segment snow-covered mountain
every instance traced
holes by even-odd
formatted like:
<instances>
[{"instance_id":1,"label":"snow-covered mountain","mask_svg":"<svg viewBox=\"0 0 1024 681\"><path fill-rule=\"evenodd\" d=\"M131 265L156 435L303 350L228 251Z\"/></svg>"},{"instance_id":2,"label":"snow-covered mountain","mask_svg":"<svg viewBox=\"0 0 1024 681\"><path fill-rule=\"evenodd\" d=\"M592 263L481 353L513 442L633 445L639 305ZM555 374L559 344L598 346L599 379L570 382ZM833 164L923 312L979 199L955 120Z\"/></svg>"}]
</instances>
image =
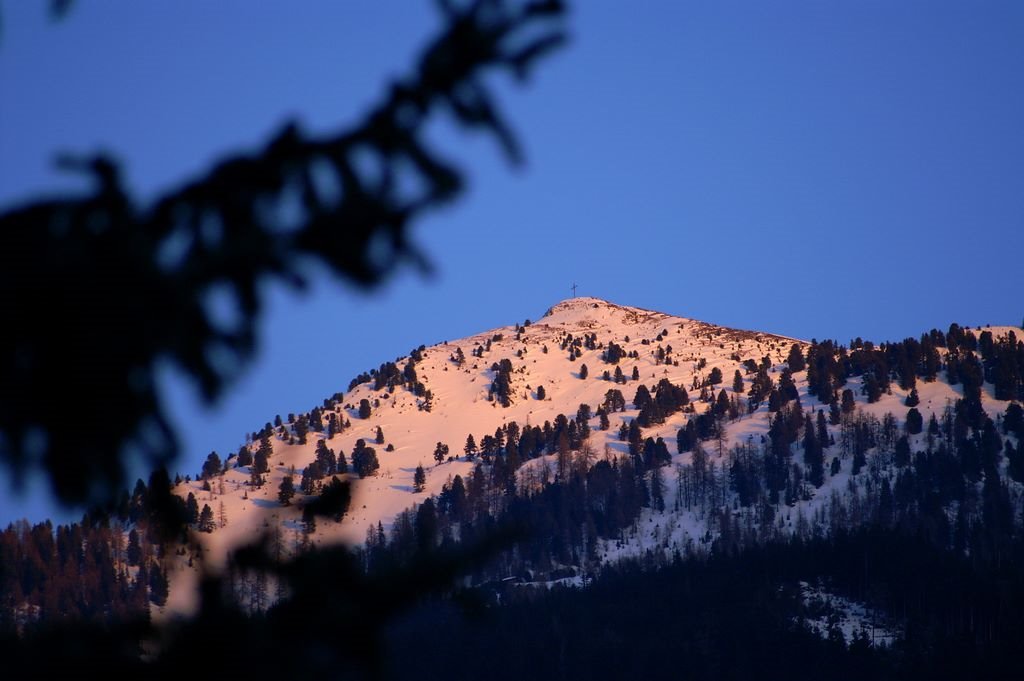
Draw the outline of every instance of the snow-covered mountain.
<instances>
[{"instance_id":1,"label":"snow-covered mountain","mask_svg":"<svg viewBox=\"0 0 1024 681\"><path fill-rule=\"evenodd\" d=\"M192 494L200 507L209 505L214 519L212 532L199 532L207 565L222 566L229 549L272 529L291 546L338 541L360 544L379 526L388 532L399 514L449 487L456 475L467 481L485 457L464 453L469 435L478 447L514 422L517 430L554 423L560 414L590 429L577 443L573 456L589 467L599 461L630 457L630 446L622 431L640 417L643 441L655 440L663 457L656 466L665 506L652 502L618 538L599 540L595 553L599 561L651 551L697 551L722 532L721 509L734 509L736 529L756 521L783 533L833 522L837 500L871 492L858 487L844 428L850 430L851 409L841 425L833 415L825 427L830 441L821 443L825 471L820 479L795 483L800 487L772 500L771 518L765 522L763 508L746 510L737 501L727 470L740 450L767 452L771 424L781 413L766 393L750 403L758 372L771 378L768 388L779 389L781 377L792 375L791 392L812 423L830 414L830 404L809 393L808 370L788 371L788 360L794 347L806 358L811 343L764 332L737 330L687 318L582 297L561 301L539 318L418 349L354 380L348 390L328 399L315 410L271 426L269 469L262 486L253 487L251 465L240 465L233 454L220 472L203 480L182 481L174 491L183 497ZM299 492L287 506L278 501L282 480L291 474L296 489L321 440L334 454L345 454L351 472L353 451L360 439L374 449L380 469L361 480L353 472L354 498L349 511L339 523L320 521L312 534L304 531L301 507L309 497ZM870 400L862 389L866 374L848 377L841 389L851 391L859 418L871 421L878 432L895 427L903 435L910 391L893 380ZM906 437L912 453L926 449L930 417L942 418L963 395L963 384L951 385L941 371L937 380L913 382L925 428ZM702 468L718 500L709 505L692 502L694 446L677 438L688 422L717 409L715 437L702 436ZM549 451L518 464L515 480L520 489L539 488L557 476L558 453ZM648 423L634 402L641 385L654 397L662 380L685 392L686 405L676 403ZM182 563L172 577L170 610L187 610L195 571ZM1010 402L996 399L992 383L982 384L981 407L990 418L998 421ZM893 441L872 447L867 455L877 468L893 467ZM1007 326L984 329L999 339L1014 331ZM310 414L321 421L298 443ZM804 467L799 440L792 445L793 462ZM416 467L426 473L422 491L416 491ZM616 408L608 392L618 390L625 402ZM438 444L449 448L435 460ZM258 439L245 445L256 453Z\"/></svg>"}]
</instances>

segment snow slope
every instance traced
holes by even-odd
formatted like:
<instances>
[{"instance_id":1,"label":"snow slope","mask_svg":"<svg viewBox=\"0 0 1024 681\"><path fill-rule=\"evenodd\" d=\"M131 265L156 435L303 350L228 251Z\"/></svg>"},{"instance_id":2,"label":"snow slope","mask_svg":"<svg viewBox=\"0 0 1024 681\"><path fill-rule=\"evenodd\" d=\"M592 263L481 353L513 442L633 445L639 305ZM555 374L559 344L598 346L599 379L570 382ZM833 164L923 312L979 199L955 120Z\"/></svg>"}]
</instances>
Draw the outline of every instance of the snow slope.
<instances>
[{"instance_id":1,"label":"snow slope","mask_svg":"<svg viewBox=\"0 0 1024 681\"><path fill-rule=\"evenodd\" d=\"M627 445L618 438L619 427L638 416L631 399L641 382L651 390L662 377L687 389L699 413L710 405L697 401L700 390L691 388L705 380L714 367L721 370L724 381L714 389L732 392L732 379L737 368L750 381L740 362L769 356L774 372L780 370L792 344L805 342L761 332L744 331L591 298L562 300L537 321L498 328L472 336L425 347L415 368L419 379L433 395L430 412L422 410L423 399L404 387L374 391L372 382L357 385L341 397L336 412L351 421L352 427L328 441L328 447L349 457L358 438L374 447L381 465L377 476L355 481L353 506L341 523L319 522L312 542L363 542L368 529L381 523L386 530L400 512L436 493L457 474L467 477L475 466L462 455L467 435L472 434L477 442L509 421L538 426L562 413L572 419L581 403L596 409L609 389L621 389L628 410L610 414L611 428L599 431L596 418L591 421L590 446L599 454L624 454ZM306 445L290 444L275 436L267 483L260 490L249 487L249 467L237 467L232 457L227 471L204 492L199 481L182 482L175 491L183 497L190 492L227 522L210 534L199 533L206 564L221 567L229 550L277 526L291 546L300 544L302 494L287 508L277 501L278 485L293 467L297 487L304 467L313 461L316 442L325 434L311 432ZM663 437L673 455L673 465L665 468L666 513L646 509L629 542L606 542L600 554L607 560L651 549L700 545L707 537L710 519L675 507L677 465L689 463L691 453L675 454L675 437L689 416L678 412L660 426L644 430L644 437ZM838 475L828 477L824 486L793 508L783 507L778 519L783 532L826 508L833 493L842 495L848 486L850 461L845 460ZM759 442L770 426L765 405L729 424L726 448L745 441ZM925 422L960 396L955 387L940 381L917 384ZM198 571L181 564L173 574L169 611L189 611L194 590L188 587ZM494 364L506 358L513 363L511 405L503 407L489 396ZM635 366L640 378L619 385L602 379L602 372L616 367L601 360L609 341L638 358L625 357L618 363L628 380ZM858 396L858 406L879 417L888 412L905 415L904 394L894 382L891 393L869 406ZM575 360L561 344L567 335L596 334L597 349L583 349ZM794 375L804 409L828 408L807 394L805 371ZM1007 403L995 401L987 384L984 406L994 419ZM418 464L426 470L426 491L413 493L413 475ZM432 454L438 441L449 445L451 459L436 465ZM368 419L359 419L358 408L361 399L380 402ZM717 467L725 465L716 443L705 445ZM670 350L670 362L658 362L658 349ZM378 426L384 431L384 445L373 442ZM453 358L460 348L466 360L460 368ZM473 352L490 341L490 348L477 357ZM857 393L860 381L853 379L846 385ZM523 466L527 469L545 464L544 458ZM580 379L581 366L587 365L588 378ZM409 359L405 357L395 360L400 370ZM991 327L996 336L1010 329ZM835 454L826 449L826 462ZM537 399L541 385L546 396Z\"/></svg>"}]
</instances>

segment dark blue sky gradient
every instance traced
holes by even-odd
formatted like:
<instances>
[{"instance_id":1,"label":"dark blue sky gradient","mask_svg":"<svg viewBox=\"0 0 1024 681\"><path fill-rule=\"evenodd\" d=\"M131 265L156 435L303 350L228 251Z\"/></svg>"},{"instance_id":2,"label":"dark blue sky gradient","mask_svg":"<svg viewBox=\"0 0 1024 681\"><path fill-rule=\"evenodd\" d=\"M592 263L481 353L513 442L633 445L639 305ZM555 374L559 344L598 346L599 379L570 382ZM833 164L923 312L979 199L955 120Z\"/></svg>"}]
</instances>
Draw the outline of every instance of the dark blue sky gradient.
<instances>
[{"instance_id":1,"label":"dark blue sky gradient","mask_svg":"<svg viewBox=\"0 0 1024 681\"><path fill-rule=\"evenodd\" d=\"M756 328L796 337L899 339L954 322L1020 324L1024 267L1024 6L1016 2L660 2L626 3L608 1L577 2L570 20L571 46L542 65L526 88L495 78L502 108L523 142L528 164L510 169L494 140L463 132L442 120L430 130L435 146L469 171L470 187L464 198L418 225L413 233L438 269L432 280L404 270L369 297L316 272L311 295L301 296L271 284L258 361L222 403L209 410L195 403L191 386L171 377L166 389L186 450L179 470L194 473L211 448L225 455L276 413L305 410L346 386L353 375L428 344L539 316L577 281L580 293L741 328ZM331 131L350 123L379 97L387 80L410 72L416 55L439 24L429 2L205 2L77 2L67 20L53 25L37 3L5 2L0 50L0 206L77 186L78 179L54 173L50 162L56 152L108 150L122 158L132 189L148 198L194 175L223 153L258 148L283 121L296 117L309 131ZM23 514L37 520L51 511L45 502L15 497L0 491L0 523Z\"/></svg>"}]
</instances>

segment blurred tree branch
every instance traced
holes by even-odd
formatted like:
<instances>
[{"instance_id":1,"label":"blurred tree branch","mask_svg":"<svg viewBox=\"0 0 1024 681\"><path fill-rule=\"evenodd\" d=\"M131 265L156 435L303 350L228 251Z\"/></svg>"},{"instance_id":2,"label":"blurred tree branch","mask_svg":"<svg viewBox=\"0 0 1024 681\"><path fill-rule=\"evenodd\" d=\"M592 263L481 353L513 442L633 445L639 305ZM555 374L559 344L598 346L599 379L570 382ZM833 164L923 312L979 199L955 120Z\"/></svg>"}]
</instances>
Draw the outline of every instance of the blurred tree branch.
<instances>
[{"instance_id":1,"label":"blurred tree branch","mask_svg":"<svg viewBox=\"0 0 1024 681\"><path fill-rule=\"evenodd\" d=\"M494 134L511 162L520 161L520 150L481 77L499 70L524 79L538 60L566 40L560 25L565 10L558 0L527 2L479 0L467 4L438 0L446 28L426 47L412 76L392 84L384 100L351 129L321 138L307 135L294 123L285 125L259 153L226 157L204 174L144 207L127 193L115 160L105 157L59 159L63 168L89 174L95 187L85 195L33 202L0 214L0 320L0 458L20 477L35 466L46 471L60 500L70 503L109 501L123 486L128 458L142 456L153 467L165 465L177 454L176 440L158 396L155 373L158 362L169 360L196 380L206 401L213 401L248 362L256 345L255 324L262 307L258 282L269 275L301 287L303 261L318 260L337 275L364 286L375 285L406 260L427 271L427 260L408 242L408 227L428 210L455 199L463 188L463 173L426 146L422 134L428 121L446 110L460 125ZM232 301L237 312L230 321L214 313L213 299ZM67 2L54 2L55 14L66 10Z\"/></svg>"}]
</instances>

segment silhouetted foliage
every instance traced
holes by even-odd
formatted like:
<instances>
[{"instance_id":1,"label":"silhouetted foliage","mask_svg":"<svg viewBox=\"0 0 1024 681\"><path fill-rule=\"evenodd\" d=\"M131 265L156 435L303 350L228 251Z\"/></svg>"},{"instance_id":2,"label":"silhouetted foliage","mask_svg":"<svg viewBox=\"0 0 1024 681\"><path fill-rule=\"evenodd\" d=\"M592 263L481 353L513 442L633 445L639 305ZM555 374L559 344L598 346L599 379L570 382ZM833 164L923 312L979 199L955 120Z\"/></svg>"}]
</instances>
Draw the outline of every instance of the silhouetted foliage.
<instances>
[{"instance_id":1,"label":"silhouetted foliage","mask_svg":"<svg viewBox=\"0 0 1024 681\"><path fill-rule=\"evenodd\" d=\"M433 454L434 461L439 464L443 462L448 455L449 451L449 446L441 442L437 442Z\"/></svg>"},{"instance_id":2,"label":"silhouetted foliage","mask_svg":"<svg viewBox=\"0 0 1024 681\"><path fill-rule=\"evenodd\" d=\"M125 482L125 460L131 450L155 467L168 463L177 452L177 442L159 398L155 367L168 361L194 379L206 401L217 399L252 357L267 276L301 287L308 260L317 259L337 275L366 287L378 283L404 261L428 271L427 262L409 242L407 227L429 211L458 197L465 183L461 173L422 141L424 129L442 112L449 112L459 125L493 133L512 162L519 162L520 150L480 77L487 71L506 71L522 79L541 57L564 42L563 33L551 24L564 13L560 1L441 4L445 26L423 53L413 76L394 82L385 97L358 125L333 135L309 136L294 122L286 123L261 152L222 159L207 171L145 206L131 196L116 161L106 156L61 159L61 167L90 176L94 187L80 196L37 201L0 214L4 245L0 252L0 313L6 330L0 337L0 457L19 476L41 461L59 498L67 502L112 501ZM214 290L232 300L239 313L228 320L216 316L207 304ZM66 411L51 408L54 395L88 396Z\"/></svg>"},{"instance_id":3,"label":"silhouetted foliage","mask_svg":"<svg viewBox=\"0 0 1024 681\"><path fill-rule=\"evenodd\" d=\"M367 446L364 439L358 439L355 444L351 456L352 466L353 470L362 478L368 477L376 474L379 468L379 463L374 448Z\"/></svg>"},{"instance_id":4,"label":"silhouetted foliage","mask_svg":"<svg viewBox=\"0 0 1024 681\"><path fill-rule=\"evenodd\" d=\"M39 201L0 214L0 310L6 331L0 335L0 458L19 476L41 462L60 500L113 502L123 485L130 451L155 467L172 459L178 446L158 397L155 367L169 362L194 379L206 401L215 400L247 364L256 345L256 327L267 277L302 286L306 262L317 259L337 275L366 286L378 283L403 261L428 266L408 240L408 227L427 212L454 199L464 187L463 175L423 142L424 129L444 111L461 125L494 133L512 162L519 161L519 150L481 78L486 71L506 71L520 78L565 38L554 22L564 13L560 1L506 2L494 0L464 5L438 3L445 18L440 32L424 52L413 77L395 81L381 104L371 110L362 123L334 135L311 138L290 122L258 153L227 158L146 206L131 197L112 158L62 159L62 166L91 176L94 187L82 196ZM121 677L183 678L201 664L203 673L270 679L302 672L331 677L357 660L375 677L383 622L494 552L499 532L460 549L416 560L406 568L366 578L347 549L329 549L284 562L258 547L237 553L229 577L207 575L197 616L160 635L160 648L142 662L139 641L156 638L143 607L105 627L74 623L14 641L0 630L0 652L7 675L57 677L67 670ZM182 533L186 502L173 495L165 472L152 478L134 521L146 520L159 543ZM248 615L228 593L227 585L236 573L280 581L287 596L262 618ZM333 478L306 510L340 518L348 504L348 485ZM125 589L160 604L166 599L166 575L154 564L139 568L139 586ZM230 323L206 306L213 289L233 300L240 314ZM226 649L281 650L281 655L228 656ZM55 395L76 395L75 409L52 409ZM206 504L197 519L201 531L213 530L212 510ZM300 440L304 424L319 433L322 421L290 422ZM55 13L64 12L70 0L51 0ZM256 464L263 469L271 451L257 451ZM367 472L367 458L353 456L360 474ZM92 602L106 606L117 601L100 595ZM236 465L249 465L247 447Z\"/></svg>"},{"instance_id":5,"label":"silhouetted foliage","mask_svg":"<svg viewBox=\"0 0 1024 681\"><path fill-rule=\"evenodd\" d=\"M279 486L278 495L278 499L281 504L286 506L290 505L292 499L296 493L293 476L287 475L282 480Z\"/></svg>"}]
</instances>

